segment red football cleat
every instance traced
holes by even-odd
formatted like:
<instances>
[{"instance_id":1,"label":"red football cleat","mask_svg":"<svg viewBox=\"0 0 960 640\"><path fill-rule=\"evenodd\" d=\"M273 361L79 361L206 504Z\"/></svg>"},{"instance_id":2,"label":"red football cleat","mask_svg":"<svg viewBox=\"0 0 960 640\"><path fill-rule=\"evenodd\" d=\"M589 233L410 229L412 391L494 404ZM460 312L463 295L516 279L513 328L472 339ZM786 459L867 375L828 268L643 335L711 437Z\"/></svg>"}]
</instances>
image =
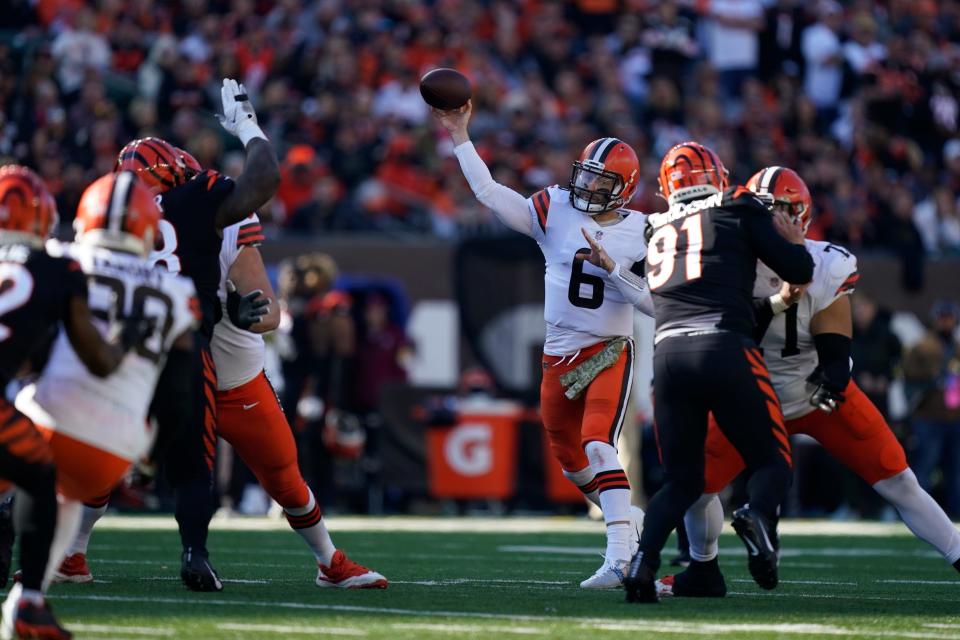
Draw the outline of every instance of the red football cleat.
<instances>
[{"instance_id":1,"label":"red football cleat","mask_svg":"<svg viewBox=\"0 0 960 640\"><path fill-rule=\"evenodd\" d=\"M342 551L336 550L329 567L318 563L318 574L316 580L317 586L356 589L385 589L388 585L387 579L382 575L352 561Z\"/></svg>"},{"instance_id":2,"label":"red football cleat","mask_svg":"<svg viewBox=\"0 0 960 640\"><path fill-rule=\"evenodd\" d=\"M55 573L52 580L53 583L92 583L94 579L89 569L85 554L81 553L76 553L65 558Z\"/></svg>"}]
</instances>

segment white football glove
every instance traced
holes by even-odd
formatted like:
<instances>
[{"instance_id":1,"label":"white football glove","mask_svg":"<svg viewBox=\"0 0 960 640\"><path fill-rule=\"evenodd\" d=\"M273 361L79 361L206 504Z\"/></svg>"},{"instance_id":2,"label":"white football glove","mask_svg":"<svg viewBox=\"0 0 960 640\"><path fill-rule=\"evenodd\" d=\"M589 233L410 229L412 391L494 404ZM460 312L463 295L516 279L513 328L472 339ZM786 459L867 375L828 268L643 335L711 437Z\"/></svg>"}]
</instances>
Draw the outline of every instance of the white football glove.
<instances>
[{"instance_id":1,"label":"white football glove","mask_svg":"<svg viewBox=\"0 0 960 640\"><path fill-rule=\"evenodd\" d=\"M225 130L240 139L245 146L254 138L267 138L258 125L256 114L244 85L231 78L224 78L222 83L221 94L223 110L223 115L218 115L218 119Z\"/></svg>"}]
</instances>

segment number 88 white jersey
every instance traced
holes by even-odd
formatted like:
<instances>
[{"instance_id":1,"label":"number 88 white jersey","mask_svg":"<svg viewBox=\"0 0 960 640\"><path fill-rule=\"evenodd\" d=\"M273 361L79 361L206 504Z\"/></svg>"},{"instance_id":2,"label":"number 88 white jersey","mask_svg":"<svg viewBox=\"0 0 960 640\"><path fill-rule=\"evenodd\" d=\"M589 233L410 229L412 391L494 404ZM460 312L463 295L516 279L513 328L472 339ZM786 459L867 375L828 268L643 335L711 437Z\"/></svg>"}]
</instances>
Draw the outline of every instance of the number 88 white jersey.
<instances>
[{"instance_id":1,"label":"number 88 white jersey","mask_svg":"<svg viewBox=\"0 0 960 640\"><path fill-rule=\"evenodd\" d=\"M794 419L813 411L809 398L814 389L805 381L818 365L818 358L810 327L811 319L820 311L828 307L841 296L853 294L858 278L856 257L844 248L825 242L807 239L805 244L814 261L814 275L811 284L798 303L773 318L760 344L769 370L774 388L780 400L785 418ZM780 290L782 282L766 265L758 263L754 297L769 297Z\"/></svg>"},{"instance_id":2,"label":"number 88 white jersey","mask_svg":"<svg viewBox=\"0 0 960 640\"><path fill-rule=\"evenodd\" d=\"M556 356L567 355L610 338L633 335L634 307L623 295L605 271L575 257L590 251L580 229L585 229L599 241L612 259L627 270L643 259L646 253L645 231L645 215L622 209L623 218L617 223L601 226L592 217L572 207L568 190L553 186L536 193L527 200L533 221L532 233L545 257L545 299L544 316L547 326L547 333L544 354Z\"/></svg>"},{"instance_id":3,"label":"number 88 white jersey","mask_svg":"<svg viewBox=\"0 0 960 640\"><path fill-rule=\"evenodd\" d=\"M63 330L57 336L47 365L38 381L25 388L17 397L16 406L37 423L128 460L135 460L147 452L152 443L152 435L147 426L148 409L167 353L176 338L199 324L199 308L192 280L165 272L139 256L79 244L63 245L51 242L47 247L51 255L65 255L79 262L88 280L88 301L96 326L105 336L116 317L129 314L138 306L145 316L155 321L155 331L127 354L118 369L105 379L94 376L79 359Z\"/></svg>"}]
</instances>

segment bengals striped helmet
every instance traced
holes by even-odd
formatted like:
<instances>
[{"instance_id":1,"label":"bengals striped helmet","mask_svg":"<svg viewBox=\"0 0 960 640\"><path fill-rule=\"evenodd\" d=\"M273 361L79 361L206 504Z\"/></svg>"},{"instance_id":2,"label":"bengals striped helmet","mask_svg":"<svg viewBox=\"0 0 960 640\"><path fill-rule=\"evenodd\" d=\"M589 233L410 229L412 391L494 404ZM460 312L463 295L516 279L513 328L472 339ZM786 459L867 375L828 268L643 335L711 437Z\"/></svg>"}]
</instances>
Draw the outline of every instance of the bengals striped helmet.
<instances>
[{"instance_id":1,"label":"bengals striped helmet","mask_svg":"<svg viewBox=\"0 0 960 640\"><path fill-rule=\"evenodd\" d=\"M74 224L77 242L113 249L145 256L153 249L161 213L153 192L131 172L123 171L103 176L90 185L82 195Z\"/></svg>"},{"instance_id":2,"label":"bengals striped helmet","mask_svg":"<svg viewBox=\"0 0 960 640\"><path fill-rule=\"evenodd\" d=\"M28 168L18 165L0 166L0 235L4 240L27 243L39 247L55 225L58 219L56 205L53 197L40 177Z\"/></svg>"},{"instance_id":3,"label":"bengals striped helmet","mask_svg":"<svg viewBox=\"0 0 960 640\"><path fill-rule=\"evenodd\" d=\"M114 172L131 171L145 184L156 192L161 193L185 183L200 171L200 166L194 158L181 149L160 138L148 137L131 141L120 151Z\"/></svg>"},{"instance_id":4,"label":"bengals striped helmet","mask_svg":"<svg viewBox=\"0 0 960 640\"><path fill-rule=\"evenodd\" d=\"M592 215L625 206L633 196L637 188L639 177L639 164L637 156L632 147L618 139L609 137L595 140L585 147L578 160L573 163L573 170L569 186L571 193L571 203L574 208Z\"/></svg>"},{"instance_id":5,"label":"bengals striped helmet","mask_svg":"<svg viewBox=\"0 0 960 640\"><path fill-rule=\"evenodd\" d=\"M752 176L746 186L762 200L776 208L783 208L792 220L800 222L805 233L812 222L812 200L808 187L796 172L788 168L776 166L764 168Z\"/></svg>"},{"instance_id":6,"label":"bengals striped helmet","mask_svg":"<svg viewBox=\"0 0 960 640\"><path fill-rule=\"evenodd\" d=\"M693 141L688 141L675 146L666 153L661 163L659 175L660 193L670 204L705 197L725 190L728 185L728 172L718 157L710 148Z\"/></svg>"}]
</instances>

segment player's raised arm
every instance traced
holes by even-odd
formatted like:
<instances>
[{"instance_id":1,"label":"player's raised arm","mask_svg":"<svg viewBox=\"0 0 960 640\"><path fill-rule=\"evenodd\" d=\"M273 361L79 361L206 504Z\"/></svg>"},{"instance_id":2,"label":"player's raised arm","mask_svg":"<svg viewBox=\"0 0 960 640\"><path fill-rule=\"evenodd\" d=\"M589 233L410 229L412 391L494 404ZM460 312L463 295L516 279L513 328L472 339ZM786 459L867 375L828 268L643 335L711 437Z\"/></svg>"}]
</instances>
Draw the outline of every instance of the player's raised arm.
<instances>
[{"instance_id":1,"label":"player's raised arm","mask_svg":"<svg viewBox=\"0 0 960 640\"><path fill-rule=\"evenodd\" d=\"M533 220L525 197L510 188L496 182L470 140L468 132L468 124L472 110L472 101L468 101L462 108L446 111L432 108L432 112L441 124L450 134L455 145L454 151L463 173L476 197L481 203L491 209L507 227L531 237Z\"/></svg>"},{"instance_id":2,"label":"player's raised arm","mask_svg":"<svg viewBox=\"0 0 960 640\"><path fill-rule=\"evenodd\" d=\"M275 151L258 124L255 112L244 86L233 79L224 79L221 93L224 114L218 117L223 128L239 138L245 146L246 158L243 172L237 177L233 191L222 203L216 214L216 226L221 229L242 220L266 203L276 192L280 182L280 170Z\"/></svg>"},{"instance_id":3,"label":"player's raised arm","mask_svg":"<svg viewBox=\"0 0 960 640\"><path fill-rule=\"evenodd\" d=\"M749 241L760 259L785 281L795 284L804 284L810 282L813 276L814 262L804 244L804 232L802 227L792 222L785 213L778 211L765 215L758 211L757 214L749 213L744 216L744 227L747 231Z\"/></svg>"},{"instance_id":4,"label":"player's raised arm","mask_svg":"<svg viewBox=\"0 0 960 640\"><path fill-rule=\"evenodd\" d=\"M641 261L628 268L616 262L609 256L600 243L591 236L585 228L580 229L591 250L589 254L579 253L574 258L580 260L586 260L595 266L604 269L609 275L610 279L627 300L643 313L651 317L655 317L653 304L649 289L640 269L638 267L643 266Z\"/></svg>"}]
</instances>

